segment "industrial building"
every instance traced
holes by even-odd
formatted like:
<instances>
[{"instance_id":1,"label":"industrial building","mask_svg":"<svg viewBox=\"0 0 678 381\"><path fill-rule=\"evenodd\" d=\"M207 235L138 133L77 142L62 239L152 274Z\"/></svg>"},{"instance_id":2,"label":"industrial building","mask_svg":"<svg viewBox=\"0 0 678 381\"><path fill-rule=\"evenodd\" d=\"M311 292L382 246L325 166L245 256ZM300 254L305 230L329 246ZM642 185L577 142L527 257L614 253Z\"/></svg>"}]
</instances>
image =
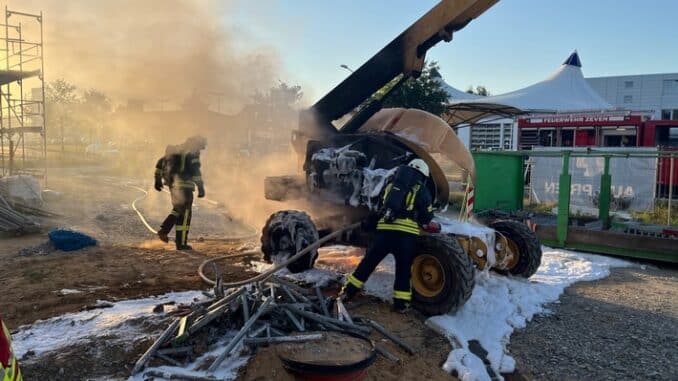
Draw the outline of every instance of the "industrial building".
<instances>
[{"instance_id":1,"label":"industrial building","mask_svg":"<svg viewBox=\"0 0 678 381\"><path fill-rule=\"evenodd\" d=\"M667 73L665 74L651 74L603 77L595 77L586 79L590 86L595 90L608 102L618 109L633 111L647 111L651 113L653 120L678 120L678 73Z\"/></svg>"}]
</instances>

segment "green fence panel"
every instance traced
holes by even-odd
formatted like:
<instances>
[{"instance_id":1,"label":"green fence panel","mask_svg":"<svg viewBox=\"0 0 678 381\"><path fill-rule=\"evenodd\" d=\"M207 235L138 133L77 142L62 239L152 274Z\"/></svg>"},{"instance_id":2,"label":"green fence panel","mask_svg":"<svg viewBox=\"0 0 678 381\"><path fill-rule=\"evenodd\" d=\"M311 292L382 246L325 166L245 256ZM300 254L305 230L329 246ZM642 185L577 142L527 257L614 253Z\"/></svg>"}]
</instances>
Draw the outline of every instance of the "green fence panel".
<instances>
[{"instance_id":1,"label":"green fence panel","mask_svg":"<svg viewBox=\"0 0 678 381\"><path fill-rule=\"evenodd\" d=\"M563 164L561 173L559 177L559 184L557 226L557 239L560 247L564 246L567 239L569 220L571 188L571 180L572 178L569 172L570 156L570 152L563 152Z\"/></svg>"},{"instance_id":2,"label":"green fence panel","mask_svg":"<svg viewBox=\"0 0 678 381\"><path fill-rule=\"evenodd\" d=\"M500 153L486 152L473 152L476 169L475 196L474 209L478 210L493 209L498 209L503 211L510 212L521 210L523 206L524 185L523 160L523 156L513 155L504 155Z\"/></svg>"}]
</instances>

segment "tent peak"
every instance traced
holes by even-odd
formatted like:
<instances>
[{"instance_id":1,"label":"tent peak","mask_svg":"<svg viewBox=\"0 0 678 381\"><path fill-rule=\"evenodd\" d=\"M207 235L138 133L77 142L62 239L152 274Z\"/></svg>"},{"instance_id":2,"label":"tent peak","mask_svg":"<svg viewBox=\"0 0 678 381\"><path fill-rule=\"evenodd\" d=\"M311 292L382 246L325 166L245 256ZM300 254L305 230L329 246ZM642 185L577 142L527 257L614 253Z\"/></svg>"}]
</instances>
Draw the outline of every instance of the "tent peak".
<instances>
[{"instance_id":1,"label":"tent peak","mask_svg":"<svg viewBox=\"0 0 678 381\"><path fill-rule=\"evenodd\" d=\"M581 68L582 67L580 59L577 51L575 50L565 61L562 65L567 65L579 67Z\"/></svg>"}]
</instances>

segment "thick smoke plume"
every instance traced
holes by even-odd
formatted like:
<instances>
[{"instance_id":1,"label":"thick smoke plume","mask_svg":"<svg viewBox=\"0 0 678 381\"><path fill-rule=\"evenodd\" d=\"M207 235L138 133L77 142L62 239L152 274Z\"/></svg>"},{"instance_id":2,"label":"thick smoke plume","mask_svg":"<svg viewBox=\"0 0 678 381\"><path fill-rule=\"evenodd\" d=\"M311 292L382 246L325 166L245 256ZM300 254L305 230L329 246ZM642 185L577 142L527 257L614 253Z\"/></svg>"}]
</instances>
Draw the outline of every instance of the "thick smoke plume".
<instances>
[{"instance_id":1,"label":"thick smoke plume","mask_svg":"<svg viewBox=\"0 0 678 381\"><path fill-rule=\"evenodd\" d=\"M106 94L119 109L108 119L90 122L106 148L110 142L121 154L106 160L129 177L145 179L150 187L156 161L170 144L179 144L191 135L200 134L207 137L208 145L202 156L203 172L208 197L225 203L231 214L259 228L269 214L285 207L264 199L263 185L265 176L295 173L297 159L292 153L266 157L242 149L242 142L248 142L252 126L246 113L239 113L251 100L253 94L277 84L278 78L284 78L277 53L263 42L252 40L250 33L229 23L228 13L233 11L237 1L202 0L198 1L174 0L8 0L9 9L34 13L43 11L45 23L45 75L48 82L61 78L77 86L80 91L94 88ZM219 94L219 113L205 111L203 95ZM48 126L48 138L58 140L50 144L58 145L59 125ZM290 131L276 128L280 141L290 141ZM130 100L139 101L153 108L125 107ZM168 212L169 205L155 205L149 200L149 206ZM213 98L209 109L217 112ZM166 107L156 107L162 101Z\"/></svg>"},{"instance_id":2,"label":"thick smoke plume","mask_svg":"<svg viewBox=\"0 0 678 381\"><path fill-rule=\"evenodd\" d=\"M46 79L64 78L83 89L94 88L100 89L119 102L125 102L129 99L152 100L164 99L168 102L177 104L195 91L213 91L221 93L225 105L235 109L251 96L255 89L268 87L278 76L278 59L275 53L247 39L248 32L227 24L226 16L234 5L234 1L136 0L18 0L10 0L7 5L12 9L36 13L43 10L45 25Z\"/></svg>"}]
</instances>

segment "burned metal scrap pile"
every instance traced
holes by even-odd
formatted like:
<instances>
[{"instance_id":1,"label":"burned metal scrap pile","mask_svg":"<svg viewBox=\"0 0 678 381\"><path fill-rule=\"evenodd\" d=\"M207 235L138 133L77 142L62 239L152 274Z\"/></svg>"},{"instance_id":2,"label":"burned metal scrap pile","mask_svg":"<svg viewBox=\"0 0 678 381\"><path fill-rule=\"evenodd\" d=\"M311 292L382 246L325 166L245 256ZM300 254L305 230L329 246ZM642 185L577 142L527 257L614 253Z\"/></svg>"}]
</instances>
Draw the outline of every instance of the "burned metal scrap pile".
<instances>
[{"instance_id":1,"label":"burned metal scrap pile","mask_svg":"<svg viewBox=\"0 0 678 381\"><path fill-rule=\"evenodd\" d=\"M232 289L228 293L179 309L181 316L176 318L135 364L132 374L138 374L151 360L160 365L185 366L199 356L204 354L210 346L217 345L216 356L203 357L203 363L197 365L197 369L207 369L208 373L213 373L228 357L238 357L241 349L253 353L260 346L265 345L325 340L330 331L368 340L372 330L376 330L412 355L415 351L407 344L387 331L375 321L350 315L340 299L325 296L319 287L305 287L278 277L272 277L267 280ZM149 369L144 373L144 377L156 377L172 379L202 379L169 374L165 371ZM398 357L378 345L372 351L392 361L399 361ZM228 338L224 346L218 345ZM215 290L219 295L220 291L218 285Z\"/></svg>"}]
</instances>

